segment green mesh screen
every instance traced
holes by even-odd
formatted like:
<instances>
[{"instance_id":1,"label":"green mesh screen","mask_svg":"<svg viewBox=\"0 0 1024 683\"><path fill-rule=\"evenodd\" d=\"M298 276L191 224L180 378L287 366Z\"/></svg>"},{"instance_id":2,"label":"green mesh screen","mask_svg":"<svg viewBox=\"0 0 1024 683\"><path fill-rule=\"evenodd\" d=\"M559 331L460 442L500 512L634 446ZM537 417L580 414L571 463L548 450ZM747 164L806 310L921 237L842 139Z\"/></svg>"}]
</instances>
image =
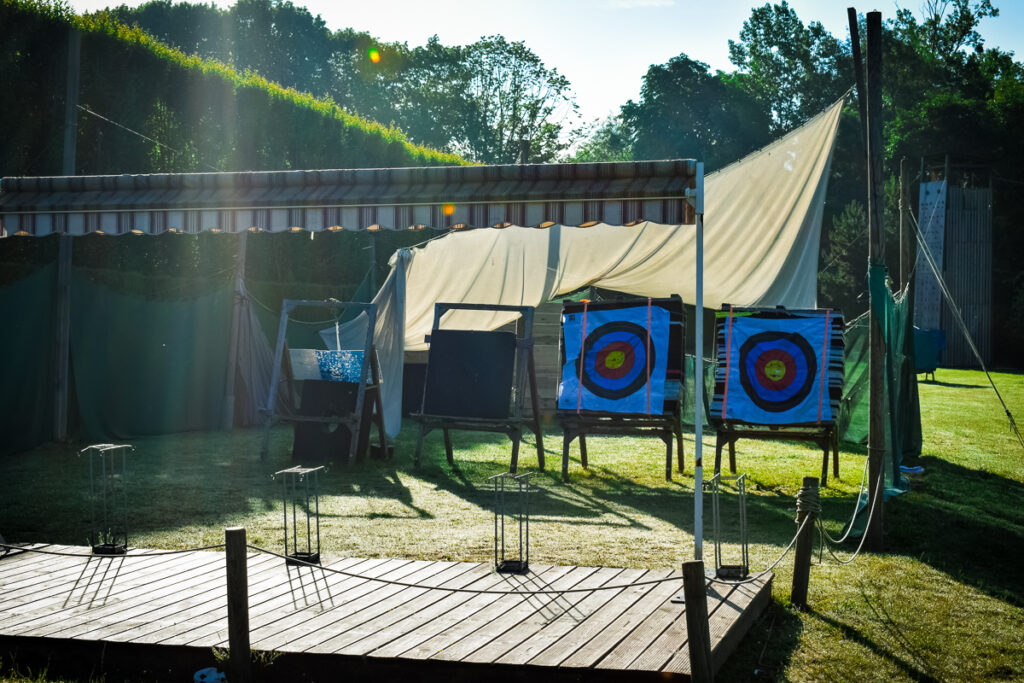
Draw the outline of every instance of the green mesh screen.
<instances>
[{"instance_id":1,"label":"green mesh screen","mask_svg":"<svg viewBox=\"0 0 1024 683\"><path fill-rule=\"evenodd\" d=\"M54 345L56 333L54 310L56 283L56 265L52 263L38 268L16 280L0 284L0 318L3 322L3 333L0 337L0 374L3 390L0 394L0 455L27 450L49 440L53 434L54 372Z\"/></svg>"},{"instance_id":2,"label":"green mesh screen","mask_svg":"<svg viewBox=\"0 0 1024 683\"><path fill-rule=\"evenodd\" d=\"M226 280L202 294L163 300L120 291L94 281L77 269L72 275L71 355L82 437L88 440L128 438L132 436L219 428L222 422L231 324L232 300L230 282Z\"/></svg>"}]
</instances>

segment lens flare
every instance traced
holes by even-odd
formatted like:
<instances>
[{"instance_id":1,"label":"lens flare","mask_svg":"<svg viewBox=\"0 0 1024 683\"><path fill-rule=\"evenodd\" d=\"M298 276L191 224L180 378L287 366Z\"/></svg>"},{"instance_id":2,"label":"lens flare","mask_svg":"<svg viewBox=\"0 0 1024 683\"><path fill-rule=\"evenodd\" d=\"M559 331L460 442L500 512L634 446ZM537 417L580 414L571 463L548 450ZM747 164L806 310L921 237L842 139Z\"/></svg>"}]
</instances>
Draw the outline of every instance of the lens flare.
<instances>
[{"instance_id":1,"label":"lens flare","mask_svg":"<svg viewBox=\"0 0 1024 683\"><path fill-rule=\"evenodd\" d=\"M368 57L372 63L376 64L381 61L381 55L379 51L375 48L370 48L368 51Z\"/></svg>"},{"instance_id":2,"label":"lens flare","mask_svg":"<svg viewBox=\"0 0 1024 683\"><path fill-rule=\"evenodd\" d=\"M445 216L452 216L455 211L455 205L450 203L442 205L442 211Z\"/></svg>"}]
</instances>

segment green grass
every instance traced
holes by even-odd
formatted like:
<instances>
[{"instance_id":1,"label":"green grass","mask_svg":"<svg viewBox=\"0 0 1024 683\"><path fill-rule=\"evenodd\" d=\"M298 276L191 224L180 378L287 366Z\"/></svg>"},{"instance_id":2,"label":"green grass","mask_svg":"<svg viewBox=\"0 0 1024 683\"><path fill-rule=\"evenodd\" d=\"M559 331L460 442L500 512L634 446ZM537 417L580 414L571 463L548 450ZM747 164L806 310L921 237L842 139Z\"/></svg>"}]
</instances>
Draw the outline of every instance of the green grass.
<instances>
[{"instance_id":1,"label":"green grass","mask_svg":"<svg viewBox=\"0 0 1024 683\"><path fill-rule=\"evenodd\" d=\"M1024 455L981 372L939 370L939 384L920 384L924 446L912 490L886 505L887 553L864 553L850 565L840 565L827 556L812 567L808 613L788 609L793 556L777 567L773 604L723 669L719 680L1022 680L1024 669ZM407 428L399 437L394 461L334 465L321 480L321 531L326 555L491 561L493 549L492 493L485 480L507 468L509 448L504 436L456 433L456 468L446 465L439 432L428 437L421 469L411 467L415 429ZM663 479L663 447L658 439L594 439L589 442L590 470L581 470L575 445L569 485L559 480L561 435L550 425L546 434L547 471L534 478L540 489L531 502L531 562L675 569L693 554L692 439L686 442L687 470L670 483ZM181 548L221 543L225 526L245 525L251 544L281 550L281 487L269 474L290 465L291 432L284 427L273 432L270 457L259 459L259 432L186 434L133 440L138 452L129 460L132 546ZM66 448L48 447L0 460L0 530L10 541L85 544L89 530L87 465ZM795 532L795 498L802 476L820 473L820 454L803 444L739 442L738 468L750 476L748 510L754 571L776 559ZM830 532L837 535L852 510L863 471L864 448L843 447L840 478L823 491L823 517ZM1024 375L994 375L1009 407L1024 406ZM734 498L730 493L723 499L726 562L737 556ZM522 469L536 468L532 441L521 452ZM705 561L712 562L711 538L706 539ZM714 440L705 441L710 468Z\"/></svg>"}]
</instances>

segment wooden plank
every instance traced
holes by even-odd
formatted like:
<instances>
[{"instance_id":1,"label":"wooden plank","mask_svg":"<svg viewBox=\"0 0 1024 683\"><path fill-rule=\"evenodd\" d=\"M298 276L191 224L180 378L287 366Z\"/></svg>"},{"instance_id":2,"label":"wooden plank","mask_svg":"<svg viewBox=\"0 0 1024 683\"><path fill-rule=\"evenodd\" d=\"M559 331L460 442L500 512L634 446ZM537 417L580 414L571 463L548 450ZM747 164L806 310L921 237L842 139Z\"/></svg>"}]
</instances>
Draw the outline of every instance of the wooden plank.
<instances>
[{"instance_id":1,"label":"wooden plank","mask_svg":"<svg viewBox=\"0 0 1024 683\"><path fill-rule=\"evenodd\" d=\"M78 558L50 558L51 563L39 568L24 579L6 585L0 584L3 589L0 610L13 609L13 605L42 600L56 601L60 592L68 586L73 593L80 585L84 591L96 580L111 576L112 567L120 587L128 587L138 581L138 577L164 568L174 563L175 555L153 555L152 559L142 555L129 557L102 557Z\"/></svg>"},{"instance_id":2,"label":"wooden plank","mask_svg":"<svg viewBox=\"0 0 1024 683\"><path fill-rule=\"evenodd\" d=\"M290 612L279 609L258 612L251 626L253 647L257 649L270 650L275 636L289 633L296 625L305 623L312 618L308 610L297 608ZM344 560L328 565L329 568L355 572L369 576L386 575L400 568L412 566L412 560L362 559L350 566ZM366 579L344 576L332 573L326 573L333 583L328 586L331 592L331 609L341 606L353 597L352 589L366 585ZM325 609L316 615L329 611Z\"/></svg>"},{"instance_id":3,"label":"wooden plank","mask_svg":"<svg viewBox=\"0 0 1024 683\"><path fill-rule=\"evenodd\" d=\"M113 592L112 583L109 593L98 606L94 598L87 603L82 600L69 601L74 594L74 583L67 580L57 589L48 591L47 596L30 604L21 610L27 617L7 627L8 633L39 636L51 636L55 633L69 629L80 622L89 622L97 618L104 608L117 612L123 610L126 604L139 597L151 597L154 588L158 588L163 583L174 585L195 568L202 568L204 563L195 561L190 555L172 556L176 561L161 563L161 572L154 574L146 571L144 566L137 566L134 572L125 577L116 579L117 591ZM66 594L60 589L70 585L70 591ZM125 562L140 561L133 559Z\"/></svg>"},{"instance_id":4,"label":"wooden plank","mask_svg":"<svg viewBox=\"0 0 1024 683\"><path fill-rule=\"evenodd\" d=\"M625 589L624 588L598 590L588 594L571 610L541 626L536 632L500 657L498 663L519 665L525 664L559 640L567 633L585 621L604 605ZM605 587L612 585L626 585L643 575L646 571L638 569L622 569L612 576L601 585Z\"/></svg>"},{"instance_id":5,"label":"wooden plank","mask_svg":"<svg viewBox=\"0 0 1024 683\"><path fill-rule=\"evenodd\" d=\"M468 612L456 623L447 626L439 633L401 655L406 658L427 659L444 652L448 647L474 632L500 615L507 609L509 602L496 595L481 595L473 600L474 610ZM557 566L543 569L524 576L506 574L502 576L509 589L519 589L538 584L549 585L569 573L572 567Z\"/></svg>"},{"instance_id":6,"label":"wooden plank","mask_svg":"<svg viewBox=\"0 0 1024 683\"><path fill-rule=\"evenodd\" d=\"M587 618L583 623L577 625L557 641L531 659L528 664L539 666L557 666L572 655L581 647L588 643L630 606L653 588L653 585L631 587L614 594L611 599ZM642 570L632 581L644 581L672 574L670 572L653 573L648 570Z\"/></svg>"},{"instance_id":7,"label":"wooden plank","mask_svg":"<svg viewBox=\"0 0 1024 683\"><path fill-rule=\"evenodd\" d=\"M579 619L584 619L586 614L580 610L579 605L594 593L579 592L559 596L553 601L552 614L545 610L535 611L513 627L504 629L500 635L483 647L466 657L463 661L485 663L496 663L505 655L544 628L546 624L566 615L572 615ZM614 581L623 570L616 568L601 568L576 584L573 588L596 588Z\"/></svg>"},{"instance_id":8,"label":"wooden plank","mask_svg":"<svg viewBox=\"0 0 1024 683\"><path fill-rule=\"evenodd\" d=\"M216 586L217 577L223 586L223 555L218 553L206 558L197 558L193 555L185 555L183 562L194 560L192 565L182 565L182 571L171 571L156 580L143 579L141 583L119 592L117 599L102 607L90 609L71 608L57 620L49 615L50 624L40 635L65 638L79 638L91 640L109 639L117 633L134 628L143 628L150 624L157 610L168 605L178 605L183 598L210 585Z\"/></svg>"},{"instance_id":9,"label":"wooden plank","mask_svg":"<svg viewBox=\"0 0 1024 683\"><path fill-rule=\"evenodd\" d=\"M596 665L599 669L626 669L678 618L684 614L684 605L672 603L671 598L678 594L681 586L673 581L661 585L667 590L660 603L637 624L621 642L609 651Z\"/></svg>"},{"instance_id":10,"label":"wooden plank","mask_svg":"<svg viewBox=\"0 0 1024 683\"><path fill-rule=\"evenodd\" d=\"M502 649L499 640L511 633L519 623L538 613L554 616L553 610L559 610L563 604L564 596L556 595L524 596L510 595L500 596L493 606L500 609L491 620L483 624L479 628L432 656L432 659L451 661L466 661L470 657L473 662L494 661L487 654L488 650L474 656L480 650L494 644L502 653L520 641L510 642L509 647ZM563 576L548 584L535 583L526 585L526 589L543 590L561 590L573 588L599 570L592 567L573 567Z\"/></svg>"},{"instance_id":11,"label":"wooden plank","mask_svg":"<svg viewBox=\"0 0 1024 683\"><path fill-rule=\"evenodd\" d=\"M115 640L125 640L138 643L183 645L192 639L192 634L198 629L210 624L216 624L227 630L226 571L222 563L216 584L199 594L167 609L173 616L156 625L162 628L153 629L149 627L111 637ZM275 557L257 554L248 558L248 575L249 589L255 593L269 586L279 585L282 581L281 571L283 561ZM177 606L177 611L172 611Z\"/></svg>"},{"instance_id":12,"label":"wooden plank","mask_svg":"<svg viewBox=\"0 0 1024 683\"><path fill-rule=\"evenodd\" d=\"M605 628L570 657L561 663L561 667L580 667L591 668L596 666L605 655L630 635L635 628L652 612L659 606L678 592L681 587L681 580L677 582L678 572L665 572L662 577L666 578L670 577L674 580L656 584L639 599L634 602ZM616 606L613 601L612 608Z\"/></svg>"},{"instance_id":13,"label":"wooden plank","mask_svg":"<svg viewBox=\"0 0 1024 683\"><path fill-rule=\"evenodd\" d=\"M757 614L750 616L750 621L742 631L729 632L738 616L744 616L744 610L756 598L760 597L765 606L770 598L770 578L765 591L766 584L760 582L753 584L741 584L726 591L719 585L721 592L716 600L716 609L709 617L709 628L711 636L713 669L717 671L723 661L715 651L727 637L725 648L734 647L754 622ZM665 672L676 673L689 673L689 650L685 648L678 653L661 669Z\"/></svg>"},{"instance_id":14,"label":"wooden plank","mask_svg":"<svg viewBox=\"0 0 1024 683\"><path fill-rule=\"evenodd\" d=\"M354 582L358 580L325 571L323 567L290 566L284 565L281 586L271 586L250 596L250 631L254 642L267 633L267 629L286 616L298 611L307 615L333 608L335 596L347 582ZM345 558L331 566L336 569L357 572L365 571L388 561L383 559ZM226 644L226 635L219 629L212 630L200 629L188 645L202 645L213 638L218 645ZM311 584L307 592L305 575L311 576ZM296 578L291 578L294 571Z\"/></svg>"},{"instance_id":15,"label":"wooden plank","mask_svg":"<svg viewBox=\"0 0 1024 683\"><path fill-rule=\"evenodd\" d=\"M438 611L437 605L453 595L453 593L437 589L425 591L418 596L410 599L412 589L407 589L394 597L404 599L399 608L392 609L378 617L362 624L346 633L346 640L350 643L335 650L337 654L352 655L364 655L404 634L406 628L410 628L415 621L412 617L420 619L443 613ZM469 569L437 585L449 588L466 588L484 579L495 579L490 566L485 564L472 564ZM454 594L466 597L468 594Z\"/></svg>"},{"instance_id":16,"label":"wooden plank","mask_svg":"<svg viewBox=\"0 0 1024 683\"><path fill-rule=\"evenodd\" d=\"M403 635L367 653L371 657L392 658L398 657L487 606L495 600L495 596L488 594L453 593L432 606L430 610L415 615L396 625ZM485 590L508 590L504 575L492 572L468 586L474 589ZM537 566L531 570L539 576L552 568L549 566Z\"/></svg>"},{"instance_id":17,"label":"wooden plank","mask_svg":"<svg viewBox=\"0 0 1024 683\"><path fill-rule=\"evenodd\" d=\"M344 629L343 623L347 620L358 619L361 612L402 590L401 586L375 581L365 581L360 585L354 587L345 601L334 609L295 625L292 630L281 638L275 648L293 652L309 650L322 651L316 648L331 635ZM413 561L399 571L379 574L379 578L395 581L414 583L425 580L456 565L454 562L435 562Z\"/></svg>"},{"instance_id":18,"label":"wooden plank","mask_svg":"<svg viewBox=\"0 0 1024 683\"><path fill-rule=\"evenodd\" d=\"M318 652L336 652L374 631L369 624L388 612L397 611L402 617L411 614L408 607L409 601L430 591L429 587L414 588L391 585L378 586L367 598L372 598L372 602L360 605L333 625L329 633L318 633L315 645L309 645L306 649ZM428 575L418 576L410 582L430 586L436 586L471 572L480 566L474 563L454 563Z\"/></svg>"}]
</instances>

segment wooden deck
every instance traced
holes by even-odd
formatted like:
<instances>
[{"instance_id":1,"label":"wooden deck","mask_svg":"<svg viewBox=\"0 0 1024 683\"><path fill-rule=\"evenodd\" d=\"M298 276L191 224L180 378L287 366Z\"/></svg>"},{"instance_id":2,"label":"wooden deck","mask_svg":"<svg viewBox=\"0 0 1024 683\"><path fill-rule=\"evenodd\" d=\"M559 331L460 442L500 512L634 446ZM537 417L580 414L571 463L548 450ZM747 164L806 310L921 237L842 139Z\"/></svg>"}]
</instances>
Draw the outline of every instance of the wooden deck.
<instances>
[{"instance_id":1,"label":"wooden deck","mask_svg":"<svg viewBox=\"0 0 1024 683\"><path fill-rule=\"evenodd\" d=\"M302 655L343 666L355 664L363 673L406 671L423 679L486 675L490 678L532 679L546 677L593 680L599 672L688 679L689 662L684 606L669 601L682 589L680 571L537 565L525 576L495 574L487 563L347 558L328 563L329 568L418 585L405 587L335 574L319 568L289 567L274 556L252 553L248 557L249 613L252 649L285 653L296 667ZM112 653L134 645L169 654L173 648L227 647L225 558L222 552L191 552L161 556L158 551L134 550L128 558L69 557L20 552L0 559L0 643L85 647L91 645ZM770 574L757 582L735 586L710 585L708 599L714 666L717 671L770 600ZM541 590L594 589L668 577L678 580L639 586L538 596L455 593L440 588L469 588L483 590ZM48 550L87 554L87 547L34 546Z\"/></svg>"}]
</instances>

